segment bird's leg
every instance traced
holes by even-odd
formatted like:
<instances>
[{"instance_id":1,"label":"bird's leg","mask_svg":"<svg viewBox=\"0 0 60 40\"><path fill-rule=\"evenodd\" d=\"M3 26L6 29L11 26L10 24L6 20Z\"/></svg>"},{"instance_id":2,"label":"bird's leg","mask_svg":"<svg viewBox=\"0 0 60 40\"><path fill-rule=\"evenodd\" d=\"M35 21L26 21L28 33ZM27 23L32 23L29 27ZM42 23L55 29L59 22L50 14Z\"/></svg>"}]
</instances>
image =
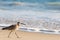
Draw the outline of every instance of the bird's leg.
<instances>
[{"instance_id":1,"label":"bird's leg","mask_svg":"<svg viewBox=\"0 0 60 40\"><path fill-rule=\"evenodd\" d=\"M19 37L15 31L15 35L17 36L18 39Z\"/></svg>"},{"instance_id":2,"label":"bird's leg","mask_svg":"<svg viewBox=\"0 0 60 40\"><path fill-rule=\"evenodd\" d=\"M11 30L9 34L8 33L8 38L9 38L11 33L13 32Z\"/></svg>"}]
</instances>

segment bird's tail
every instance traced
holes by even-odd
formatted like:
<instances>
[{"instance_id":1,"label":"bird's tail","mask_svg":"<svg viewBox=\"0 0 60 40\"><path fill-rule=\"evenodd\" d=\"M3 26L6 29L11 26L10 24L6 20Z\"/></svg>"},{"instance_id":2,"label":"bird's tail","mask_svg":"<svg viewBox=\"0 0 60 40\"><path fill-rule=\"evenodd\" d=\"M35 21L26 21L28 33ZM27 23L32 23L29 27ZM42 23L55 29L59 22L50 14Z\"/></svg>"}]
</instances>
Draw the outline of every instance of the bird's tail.
<instances>
[{"instance_id":1,"label":"bird's tail","mask_svg":"<svg viewBox=\"0 0 60 40\"><path fill-rule=\"evenodd\" d=\"M7 30L7 28L2 28L2 30Z\"/></svg>"},{"instance_id":2,"label":"bird's tail","mask_svg":"<svg viewBox=\"0 0 60 40\"><path fill-rule=\"evenodd\" d=\"M2 30L5 30L5 28L2 28Z\"/></svg>"}]
</instances>

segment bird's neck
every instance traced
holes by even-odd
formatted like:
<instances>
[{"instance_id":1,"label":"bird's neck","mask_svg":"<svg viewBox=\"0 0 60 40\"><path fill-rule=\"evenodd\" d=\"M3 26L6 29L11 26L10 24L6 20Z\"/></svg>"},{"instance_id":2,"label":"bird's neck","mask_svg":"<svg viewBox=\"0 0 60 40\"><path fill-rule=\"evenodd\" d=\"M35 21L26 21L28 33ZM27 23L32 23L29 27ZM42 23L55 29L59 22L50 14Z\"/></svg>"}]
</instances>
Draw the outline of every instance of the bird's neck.
<instances>
[{"instance_id":1,"label":"bird's neck","mask_svg":"<svg viewBox=\"0 0 60 40\"><path fill-rule=\"evenodd\" d=\"M16 25L19 26L19 24Z\"/></svg>"}]
</instances>

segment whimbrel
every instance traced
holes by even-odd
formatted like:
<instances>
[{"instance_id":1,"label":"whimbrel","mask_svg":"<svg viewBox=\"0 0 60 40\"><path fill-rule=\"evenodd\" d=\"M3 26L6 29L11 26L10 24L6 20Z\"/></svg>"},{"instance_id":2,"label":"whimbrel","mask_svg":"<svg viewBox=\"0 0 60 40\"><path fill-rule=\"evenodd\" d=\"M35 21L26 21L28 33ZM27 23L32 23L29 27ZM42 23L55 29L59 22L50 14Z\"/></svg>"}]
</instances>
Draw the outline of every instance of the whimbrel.
<instances>
[{"instance_id":1,"label":"whimbrel","mask_svg":"<svg viewBox=\"0 0 60 40\"><path fill-rule=\"evenodd\" d=\"M9 38L11 33L14 32L15 32L15 34L17 37L18 39L19 37L16 32L17 28L18 30L20 25L18 24L21 24L26 25L23 23L17 22L17 24L8 26L9 27L2 28L2 30L11 30L9 34L8 33L8 38Z\"/></svg>"}]
</instances>

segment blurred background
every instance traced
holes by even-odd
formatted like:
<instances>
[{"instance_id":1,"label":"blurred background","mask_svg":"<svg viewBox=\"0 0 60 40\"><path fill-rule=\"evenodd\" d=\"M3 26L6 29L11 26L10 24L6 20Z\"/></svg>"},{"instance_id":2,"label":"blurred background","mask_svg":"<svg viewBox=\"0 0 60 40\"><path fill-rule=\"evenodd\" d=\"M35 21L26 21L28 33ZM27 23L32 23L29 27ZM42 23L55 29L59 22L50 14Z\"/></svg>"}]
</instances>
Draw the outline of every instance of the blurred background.
<instances>
[{"instance_id":1,"label":"blurred background","mask_svg":"<svg viewBox=\"0 0 60 40\"><path fill-rule=\"evenodd\" d=\"M27 25L29 25L30 27L39 27L40 28L40 27L46 27L46 28L49 28L49 27L52 28L53 27L55 29L57 27L57 29L60 27L60 0L0 0L0 25L1 23L5 23L5 24L7 23L8 25L9 23L14 23L18 21L20 21L20 22L26 23ZM58 26L57 26L58 25ZM53 26L54 26L54 27Z\"/></svg>"}]
</instances>

